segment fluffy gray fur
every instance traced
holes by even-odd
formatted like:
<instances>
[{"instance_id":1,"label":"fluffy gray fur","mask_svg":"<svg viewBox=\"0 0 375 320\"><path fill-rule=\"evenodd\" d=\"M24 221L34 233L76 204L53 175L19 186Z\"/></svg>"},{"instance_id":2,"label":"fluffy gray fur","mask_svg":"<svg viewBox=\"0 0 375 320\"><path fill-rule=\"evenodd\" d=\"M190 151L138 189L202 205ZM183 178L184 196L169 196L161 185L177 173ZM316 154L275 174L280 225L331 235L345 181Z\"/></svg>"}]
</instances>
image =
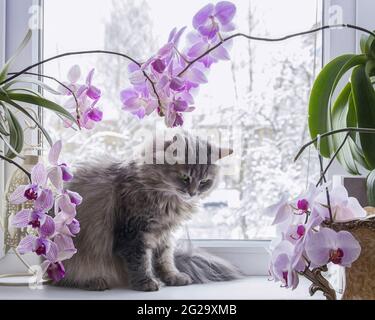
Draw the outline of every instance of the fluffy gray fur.
<instances>
[{"instance_id":1,"label":"fluffy gray fur","mask_svg":"<svg viewBox=\"0 0 375 320\"><path fill-rule=\"evenodd\" d=\"M81 194L84 200L77 210L77 217L81 225L81 231L74 240L78 252L69 261L64 261L67 276L56 285L82 288L89 290L103 290L115 287L129 286L135 290L154 291L160 288L160 280L167 286L178 286L204 282L229 280L241 277L241 273L226 261L194 249L175 249L171 235L183 222L189 219L196 210L200 198L207 196L218 182L218 165L214 163L202 164L145 164L135 160L127 163L112 160L107 162L102 160L78 165L73 181L66 187ZM183 134L186 144L185 157L195 147L190 136ZM225 156L231 152L221 150L219 157ZM164 153L173 141L164 145ZM214 147L209 145L208 157Z\"/></svg>"}]
</instances>

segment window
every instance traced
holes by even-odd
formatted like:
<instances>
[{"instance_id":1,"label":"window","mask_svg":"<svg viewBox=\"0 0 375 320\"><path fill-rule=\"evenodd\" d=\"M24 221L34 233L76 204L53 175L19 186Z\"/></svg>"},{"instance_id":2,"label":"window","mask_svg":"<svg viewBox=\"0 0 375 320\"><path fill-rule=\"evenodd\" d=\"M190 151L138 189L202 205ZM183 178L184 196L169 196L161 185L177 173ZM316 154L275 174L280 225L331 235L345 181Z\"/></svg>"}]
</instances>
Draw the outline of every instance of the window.
<instances>
[{"instance_id":1,"label":"window","mask_svg":"<svg viewBox=\"0 0 375 320\"><path fill-rule=\"evenodd\" d=\"M41 0L30 0L18 1L0 0L0 65L12 56L24 37L25 33L29 26L29 22L32 14L34 13L36 18L40 17L41 12L36 9L41 7ZM40 42L41 31L36 27L30 42L13 64L10 71L15 72L39 60L41 52L40 48L41 40ZM5 230L3 230L5 215L3 201L3 196L8 179L16 168L12 165L0 161L0 217L1 221L0 234L0 258L3 254L3 238ZM1 271L11 273L24 271L24 266L18 263L17 257L13 254L9 252L4 259L0 261ZM40 143L38 132L34 130L28 130L25 134L25 145L37 145ZM0 152L4 146L0 142ZM20 124L24 124L23 118L21 118ZM41 117L40 110L37 111ZM27 258L28 262L33 262ZM35 72L41 72L36 69Z\"/></svg>"},{"instance_id":2,"label":"window","mask_svg":"<svg viewBox=\"0 0 375 320\"><path fill-rule=\"evenodd\" d=\"M314 77L320 66L321 48L321 38L318 33L279 43L250 42L243 39L236 39L231 54L233 60L219 63L212 67L209 84L202 86L196 100L197 110L186 116L186 127L196 130L213 129L235 139L237 155L225 164L230 174L224 175L222 183L203 204L202 209L189 224L190 238L203 239L269 239L275 231L270 226L270 218L262 216L262 208L271 203L284 190L297 190L305 183L307 169L304 161L290 164L297 146L307 139L308 135L305 118L309 91ZM124 52L142 61L162 46L173 27L191 26L191 18L202 5L201 1L178 2L174 1L117 1L106 2L100 1L63 1L51 0L44 3L44 56L48 57L62 52L100 48ZM64 137L66 160L72 162L87 158L98 152L113 153L126 159L129 147L137 142L132 140L138 130L155 121L155 117L141 121L122 111L118 95L120 90L128 86L127 73L127 62L118 57L92 55L71 57L44 66L44 73L64 80L70 66L78 62L87 72L92 66L96 67L96 83L100 84L106 93L102 104L105 120L92 131L78 132L64 129L59 118L46 114L45 123L55 137ZM320 1L265 1L237 2L236 24L238 29L246 33L275 37L311 28L321 23ZM88 5L96 8L82 24L82 13ZM299 14L285 23L285 17L290 14L290 6ZM65 21L69 15L69 24Z\"/></svg>"},{"instance_id":3,"label":"window","mask_svg":"<svg viewBox=\"0 0 375 320\"><path fill-rule=\"evenodd\" d=\"M232 62L221 62L212 68L209 84L202 86L197 100L198 110L187 116L187 126L194 129L216 127L221 123L223 133L230 135L234 132L233 126L241 128L241 145L242 157L235 158L225 165L242 169L225 177L217 192L203 204L203 209L189 225L190 238L201 239L198 243L204 246L212 246L214 251L235 259L249 252L251 261L259 261L259 253L264 254L263 242L217 241L209 245L203 239L270 239L275 231L269 227L270 218L262 216L262 208L273 202L280 192L287 189L297 193L307 178L307 152L303 160L293 165L290 161L301 143L308 139L305 122L308 93L315 75L319 71L322 55L324 63L340 53L356 50L359 34L350 30L325 32L322 40L321 33L277 43L249 42L243 39L236 39L231 52ZM170 0L118 1L82 0L76 1L44 0L44 45L42 51L38 50L38 39L34 39L27 53L20 57L14 71L38 59L41 54L45 57L72 50L103 48L126 52L140 60L147 57L164 43L169 32L174 26L191 25L191 17L202 5L201 1L178 2ZM95 81L105 92L102 104L105 114L104 121L94 130L80 133L64 129L60 120L46 112L43 121L55 140L61 137L65 140L65 160L73 163L82 157L86 158L101 150L125 156L132 139L134 130L154 123L155 117L140 122L122 111L117 92L127 86L126 62L115 57L91 55L65 58L45 65L43 72L64 80L68 69L77 62L87 72L92 65L96 67ZM368 28L373 28L369 13L374 11L374 2L370 0L337 0L325 1L271 0L265 1L253 0L236 2L238 9L236 21L240 31L257 35L279 36L308 29L317 24L329 24L332 15L331 8L335 6L341 9L343 22L356 24ZM23 36L30 18L29 7L43 1L25 0L21 3L8 0L0 0L0 60L2 51L8 58ZM252 268L253 273L261 274L266 272L266 259ZM312 156L309 167L310 177L317 170ZM0 183L6 182L7 172L0 176ZM87 8L94 8L88 15ZM337 165L333 172L340 169ZM129 16L129 21L122 19Z\"/></svg>"}]
</instances>

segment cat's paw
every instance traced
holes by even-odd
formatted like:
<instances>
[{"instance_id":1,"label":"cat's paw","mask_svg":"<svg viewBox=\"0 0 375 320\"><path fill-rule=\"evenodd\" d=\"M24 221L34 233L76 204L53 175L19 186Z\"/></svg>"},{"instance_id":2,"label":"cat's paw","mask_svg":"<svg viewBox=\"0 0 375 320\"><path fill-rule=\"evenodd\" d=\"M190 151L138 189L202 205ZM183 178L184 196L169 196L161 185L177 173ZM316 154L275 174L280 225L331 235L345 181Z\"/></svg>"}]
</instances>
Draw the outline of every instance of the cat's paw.
<instances>
[{"instance_id":1,"label":"cat's paw","mask_svg":"<svg viewBox=\"0 0 375 320\"><path fill-rule=\"evenodd\" d=\"M132 289L139 291L158 291L160 287L160 283L156 280L151 278L147 278L143 279L139 279L136 281L132 281L131 285Z\"/></svg>"},{"instance_id":2,"label":"cat's paw","mask_svg":"<svg viewBox=\"0 0 375 320\"><path fill-rule=\"evenodd\" d=\"M88 280L85 282L83 287L85 290L94 291L101 291L108 290L109 288L109 286L106 280L105 279L100 277L101 278L95 278Z\"/></svg>"},{"instance_id":3,"label":"cat's paw","mask_svg":"<svg viewBox=\"0 0 375 320\"><path fill-rule=\"evenodd\" d=\"M192 280L189 275L181 272L179 273L172 273L165 275L164 274L163 281L167 286L183 286L187 285L192 284Z\"/></svg>"}]
</instances>

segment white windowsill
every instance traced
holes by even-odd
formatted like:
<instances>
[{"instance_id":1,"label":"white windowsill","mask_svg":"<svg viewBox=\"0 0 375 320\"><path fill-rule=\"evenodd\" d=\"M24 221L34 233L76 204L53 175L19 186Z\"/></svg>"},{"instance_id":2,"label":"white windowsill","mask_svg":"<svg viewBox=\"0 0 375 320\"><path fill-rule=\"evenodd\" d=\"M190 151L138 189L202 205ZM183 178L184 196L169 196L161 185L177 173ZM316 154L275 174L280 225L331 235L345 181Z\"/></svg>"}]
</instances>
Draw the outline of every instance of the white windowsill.
<instances>
[{"instance_id":1,"label":"white windowsill","mask_svg":"<svg viewBox=\"0 0 375 320\"><path fill-rule=\"evenodd\" d=\"M236 299L240 300L257 299L324 299L323 295L319 292L310 298L308 291L310 283L305 279L301 278L298 288L293 291L289 289L281 288L279 284L268 280L268 278L263 276L254 276L244 279L235 281L205 284L193 285L181 287L164 287L157 292L140 292L127 289L114 289L102 292L97 292L85 291L76 289L62 288L47 286L40 290L33 290L26 287L0 287L0 300L13 299L21 300L28 299L43 299L64 300L68 299L77 300L81 299L94 300L169 300L167 299L176 300L183 299L191 300L195 299L200 300L215 300Z\"/></svg>"}]
</instances>

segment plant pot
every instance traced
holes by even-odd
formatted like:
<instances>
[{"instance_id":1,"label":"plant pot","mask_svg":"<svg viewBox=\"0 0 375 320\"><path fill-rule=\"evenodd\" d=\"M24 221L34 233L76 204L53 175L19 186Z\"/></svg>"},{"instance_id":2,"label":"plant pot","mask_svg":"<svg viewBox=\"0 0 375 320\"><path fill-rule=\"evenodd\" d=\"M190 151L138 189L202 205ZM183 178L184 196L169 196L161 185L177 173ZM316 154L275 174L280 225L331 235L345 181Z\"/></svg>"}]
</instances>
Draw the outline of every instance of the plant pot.
<instances>
[{"instance_id":1,"label":"plant pot","mask_svg":"<svg viewBox=\"0 0 375 320\"><path fill-rule=\"evenodd\" d=\"M365 208L369 215L367 218L359 220L354 220L346 222L335 222L329 226L336 231L345 230L351 232L361 245L361 253L359 258L354 262L350 268L346 268L345 273L345 289L342 298L344 300L375 299L375 213L375 208L371 207L367 207Z\"/></svg>"}]
</instances>

